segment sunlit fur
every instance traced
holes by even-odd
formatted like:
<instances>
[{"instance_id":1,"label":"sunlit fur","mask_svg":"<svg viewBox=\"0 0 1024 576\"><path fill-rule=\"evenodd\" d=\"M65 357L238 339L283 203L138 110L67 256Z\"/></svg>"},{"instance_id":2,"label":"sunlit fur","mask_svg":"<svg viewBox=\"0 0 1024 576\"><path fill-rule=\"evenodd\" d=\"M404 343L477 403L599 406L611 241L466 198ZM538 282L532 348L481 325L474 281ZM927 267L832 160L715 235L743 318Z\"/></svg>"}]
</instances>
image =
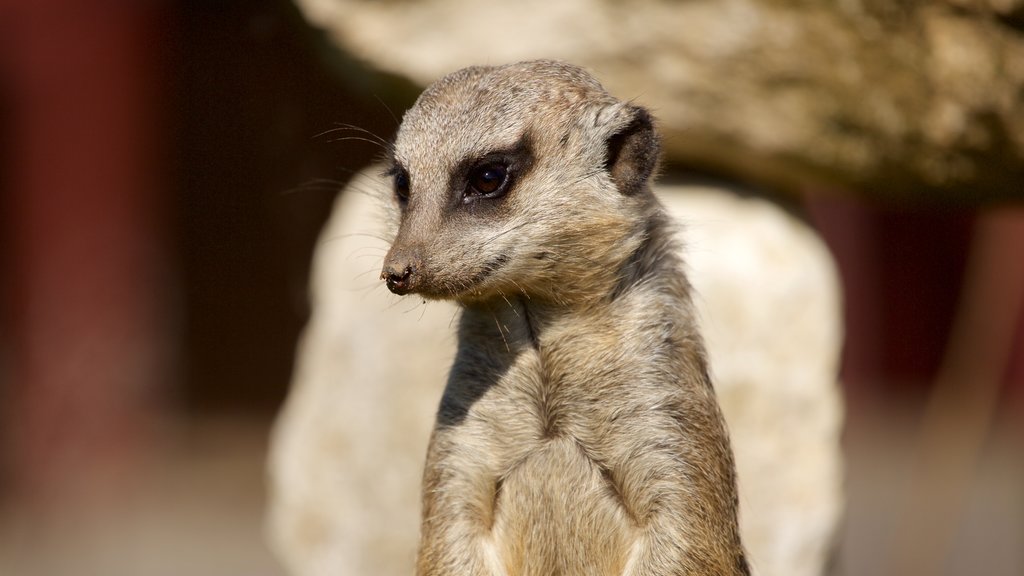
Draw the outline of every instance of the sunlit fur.
<instances>
[{"instance_id":1,"label":"sunlit fur","mask_svg":"<svg viewBox=\"0 0 1024 576\"><path fill-rule=\"evenodd\" d=\"M746 574L748 570L738 535L735 475L726 432L709 380L704 352L670 225L647 184L659 150L647 111L609 96L587 72L563 63L542 61L461 70L432 85L406 114L393 147L393 168L409 174L409 200L402 206L392 199L397 227L383 277L408 271L408 290L427 298L454 299L462 304L458 351L440 407L424 473L422 538L416 569L420 576L485 575L587 576L606 575ZM464 199L458 181L463 167L498 150L528 150L531 162L501 199Z\"/></svg>"}]
</instances>

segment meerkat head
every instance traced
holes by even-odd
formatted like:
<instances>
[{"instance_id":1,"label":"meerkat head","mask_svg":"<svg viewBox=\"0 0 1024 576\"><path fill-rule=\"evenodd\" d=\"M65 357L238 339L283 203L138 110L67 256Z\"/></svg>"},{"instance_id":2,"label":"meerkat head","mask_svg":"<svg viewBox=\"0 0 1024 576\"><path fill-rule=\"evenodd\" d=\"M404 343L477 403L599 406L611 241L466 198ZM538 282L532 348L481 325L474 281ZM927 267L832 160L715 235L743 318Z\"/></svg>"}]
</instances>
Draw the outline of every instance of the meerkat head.
<instances>
[{"instance_id":1,"label":"meerkat head","mask_svg":"<svg viewBox=\"0 0 1024 576\"><path fill-rule=\"evenodd\" d=\"M580 68L559 62L535 61L496 67L472 67L453 73L428 88L405 115L392 150L389 173L393 182L392 202L399 213L398 228L380 276L395 294L417 293L427 298L452 299L468 304L517 294L562 302L607 293L623 265L644 239L645 214L652 204L648 181L657 163L659 143L648 111L610 96L594 78Z\"/></svg>"}]
</instances>

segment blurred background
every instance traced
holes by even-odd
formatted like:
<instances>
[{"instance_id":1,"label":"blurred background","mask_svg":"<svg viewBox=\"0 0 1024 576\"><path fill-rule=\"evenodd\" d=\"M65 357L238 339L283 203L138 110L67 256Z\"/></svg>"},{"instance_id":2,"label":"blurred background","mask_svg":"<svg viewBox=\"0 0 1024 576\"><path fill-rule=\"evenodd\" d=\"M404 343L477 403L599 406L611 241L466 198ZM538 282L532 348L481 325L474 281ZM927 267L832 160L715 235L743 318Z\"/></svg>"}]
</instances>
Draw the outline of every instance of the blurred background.
<instances>
[{"instance_id":1,"label":"blurred background","mask_svg":"<svg viewBox=\"0 0 1024 576\"><path fill-rule=\"evenodd\" d=\"M264 459L270 425L287 392L298 336L310 313L306 292L311 255L336 195L352 173L371 162L381 149L371 141L335 140L321 134L347 122L388 140L419 89L411 79L377 69L338 49L287 0L103 2L0 1L0 501L0 574L284 574L263 543ZM984 153L1004 159L994 172L954 187L909 183L894 174L891 195L884 174L869 182L822 178L796 184L697 160L667 169L742 179L800 214L820 232L837 262L843 283L846 331L840 380L846 401L847 515L832 571L837 574L875 574L899 565L903 574L1022 574L1024 569L1024 190L1020 134L1011 134ZM1006 0L1007 9L977 12L1018 40L1024 36L1024 6ZM985 2L950 2L959 14ZM1020 118L1023 83L1010 96Z\"/></svg>"}]
</instances>

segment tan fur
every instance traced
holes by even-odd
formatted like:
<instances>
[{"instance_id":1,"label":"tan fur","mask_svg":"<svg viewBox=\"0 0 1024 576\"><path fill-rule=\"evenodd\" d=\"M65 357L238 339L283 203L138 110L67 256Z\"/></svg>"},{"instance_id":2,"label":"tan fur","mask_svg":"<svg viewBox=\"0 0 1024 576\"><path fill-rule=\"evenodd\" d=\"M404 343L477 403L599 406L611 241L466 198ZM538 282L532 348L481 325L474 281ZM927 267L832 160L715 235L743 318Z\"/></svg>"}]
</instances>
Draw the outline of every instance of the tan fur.
<instances>
[{"instance_id":1,"label":"tan fur","mask_svg":"<svg viewBox=\"0 0 1024 576\"><path fill-rule=\"evenodd\" d=\"M726 432L708 377L704 352L670 225L647 184L658 154L658 143L647 111L612 98L588 73L565 63L543 61L460 70L431 86L404 117L391 158L400 191L398 229L382 274L393 292L456 300L464 307L459 326L459 348L440 407L424 474L422 538L417 567L418 575L550 576L748 574L738 532L735 474ZM475 197L466 181L476 165L507 164L510 184L499 198Z\"/></svg>"}]
</instances>

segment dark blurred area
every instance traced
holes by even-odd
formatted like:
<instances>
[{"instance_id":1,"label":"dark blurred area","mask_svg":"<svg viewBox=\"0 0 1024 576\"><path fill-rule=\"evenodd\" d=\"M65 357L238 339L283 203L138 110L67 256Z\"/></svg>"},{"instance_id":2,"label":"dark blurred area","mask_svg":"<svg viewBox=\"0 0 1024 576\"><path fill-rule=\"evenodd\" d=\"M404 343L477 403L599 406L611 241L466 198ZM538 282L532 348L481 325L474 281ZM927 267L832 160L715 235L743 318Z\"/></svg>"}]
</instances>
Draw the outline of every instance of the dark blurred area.
<instances>
[{"instance_id":1,"label":"dark blurred area","mask_svg":"<svg viewBox=\"0 0 1024 576\"><path fill-rule=\"evenodd\" d=\"M27 401L49 401L30 391L23 370L55 370L61 356L50 354L37 363L34 348L64 332L75 315L89 316L74 328L85 338L114 334L102 328L103 318L119 319L140 333L129 339L160 360L144 368L148 405L183 413L234 412L272 413L282 399L290 373L292 348L308 312L304 291L313 242L348 171L366 164L380 150L364 142L334 142L315 136L344 120L386 136L396 124L384 104L354 89L326 65L327 51L289 3L271 0L251 2L106 3L87 8L68 1L8 7L4 103L5 183L5 339L8 351L6 389ZM64 312L45 317L31 308L34 303ZM36 329L47 329L41 343L27 337ZM101 362L117 365L116 355Z\"/></svg>"},{"instance_id":2,"label":"dark blurred area","mask_svg":"<svg viewBox=\"0 0 1024 576\"><path fill-rule=\"evenodd\" d=\"M7 2L0 4L2 191L0 389L3 398L0 455L0 507L11 511L46 509L54 518L91 497L82 494L112 484L120 490L148 476L156 463L208 443L210 422L237 422L260 446L270 418L286 393L296 339L309 313L305 290L313 243L348 172L368 163L381 150L364 142L334 142L316 135L344 121L387 137L396 125L386 105L332 71L324 43L286 0L201 2ZM247 475L248 485L261 486L260 448L252 448L251 462L228 476ZM258 497L248 531L259 534ZM17 546L5 541L0 550L14 555Z\"/></svg>"},{"instance_id":3,"label":"dark blurred area","mask_svg":"<svg viewBox=\"0 0 1024 576\"><path fill-rule=\"evenodd\" d=\"M170 566L200 574L279 574L259 536L266 431L287 390L297 340L309 313L306 283L316 238L343 183L382 151L373 141L333 141L321 134L345 122L388 139L407 100L378 96L371 73L339 58L287 0L140 2L7 1L0 3L0 303L0 574L61 573L83 553L97 566L118 565L95 549L127 536L136 548L125 566L146 566L146 554L185 554ZM1024 398L1024 317L1020 280L1024 230L1022 206L888 205L826 192L806 202L806 212L837 257L845 288L847 335L842 377L855 438L869 437L884 405L900 415L900 431L927 425L927 408L947 375L978 361L993 382L974 425L982 445L995 424L1019 451ZM130 523L107 534L67 524L70 510L123 505L138 511ZM969 327L978 315L994 311L1002 323L988 332ZM957 406L971 405L973 391L949 386ZM20 565L52 548L53 557ZM965 309L966 293L982 311ZM96 540L69 543L84 532ZM850 467L872 462L864 455Z\"/></svg>"},{"instance_id":4,"label":"dark blurred area","mask_svg":"<svg viewBox=\"0 0 1024 576\"><path fill-rule=\"evenodd\" d=\"M171 108L176 132L174 179L179 190L178 219L173 232L183 290L181 301L185 312L182 391L183 408L190 411L247 410L274 411L284 396L297 335L308 313L305 288L313 244L339 187L350 171L368 163L380 150L364 142L333 142L316 136L340 122L354 123L385 136L396 127L385 106L357 93L326 66L327 52L293 7L285 1L248 2L180 2L168 52L175 98Z\"/></svg>"}]
</instances>

